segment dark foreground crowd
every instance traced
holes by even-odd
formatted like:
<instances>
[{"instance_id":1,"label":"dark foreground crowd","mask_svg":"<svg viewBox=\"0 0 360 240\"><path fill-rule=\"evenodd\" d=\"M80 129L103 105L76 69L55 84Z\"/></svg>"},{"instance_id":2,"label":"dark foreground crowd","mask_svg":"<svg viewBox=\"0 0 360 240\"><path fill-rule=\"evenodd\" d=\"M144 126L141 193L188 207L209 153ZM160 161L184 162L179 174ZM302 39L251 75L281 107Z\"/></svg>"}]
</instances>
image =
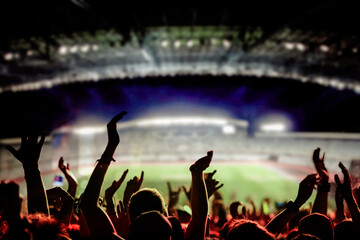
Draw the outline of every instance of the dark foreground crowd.
<instances>
[{"instance_id":1,"label":"dark foreground crowd","mask_svg":"<svg viewBox=\"0 0 360 240\"><path fill-rule=\"evenodd\" d=\"M113 155L120 141L116 124L127 112L120 112L107 124L108 142L104 152L97 162L84 191L79 198L75 198L78 183L76 179L62 158L59 161L59 167L66 177L69 186L67 191L57 187L45 190L38 164L39 157L45 137L31 136L23 137L18 151L11 146L5 146L22 164L27 187L27 214L21 211L22 199L19 193L19 185L12 181L1 181L0 186L0 239L38 240L67 239L79 240L96 239L116 239L139 240L152 239L161 240L206 239L245 240L280 239L319 239L323 240L360 239L360 213L357 200L357 191L353 191L350 173L341 162L339 166L343 174L343 181L335 174L336 190L336 210L333 215L328 209L328 196L331 186L328 172L324 164L324 155L320 157L320 148L315 149L313 156L315 173L307 176L299 183L298 194L294 201L288 201L278 213L272 214L262 208L258 212L254 204L250 207L237 202L232 202L229 214L221 200L221 195L218 190L223 186L214 177L215 171L211 173L204 173L211 163L213 152L209 152L190 166L191 186L189 190L184 187L191 209L191 215L176 208L180 190L172 190L169 182L169 200L167 205L159 192L152 188L141 188L144 176L143 171L140 177L135 177L127 182L123 199L114 203L114 195L125 179L128 171L125 171L119 180L114 180L105 192L105 196L99 197L105 175L113 159ZM310 209L303 206L315 188L317 192L315 200ZM214 194L212 205L212 215L208 215L209 209L208 199Z\"/></svg>"}]
</instances>

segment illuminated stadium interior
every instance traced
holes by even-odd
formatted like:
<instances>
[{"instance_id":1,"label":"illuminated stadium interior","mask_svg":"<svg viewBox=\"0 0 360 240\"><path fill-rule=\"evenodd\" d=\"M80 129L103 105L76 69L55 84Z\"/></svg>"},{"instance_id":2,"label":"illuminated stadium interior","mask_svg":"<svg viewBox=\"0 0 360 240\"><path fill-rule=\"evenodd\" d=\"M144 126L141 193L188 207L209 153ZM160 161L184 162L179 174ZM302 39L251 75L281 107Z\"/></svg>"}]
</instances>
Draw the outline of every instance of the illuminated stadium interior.
<instances>
[{"instance_id":1,"label":"illuminated stadium interior","mask_svg":"<svg viewBox=\"0 0 360 240\"><path fill-rule=\"evenodd\" d=\"M326 154L326 163L332 177L339 170L337 165L340 160L349 168L360 160L360 116L357 112L360 102L360 37L354 6L336 1L299 1L289 4L251 1L237 5L232 1L207 1L206 5L192 1L180 3L164 3L160 1L109 1L73 0L69 1L38 1L21 1L20 5L8 2L0 3L5 14L0 16L2 33L0 44L0 101L1 105L0 136L0 179L14 179L22 183L21 193L26 194L21 164L3 147L7 144L19 146L22 133L41 133L47 136L40 162L46 187L52 188L54 176L59 175L58 160L63 155L79 179L79 193L83 190L96 161L101 155L106 144L106 124L112 116L123 110L129 112L118 125L121 141L115 156L116 160L104 183L110 185L112 177L119 177L126 167L134 175L145 169L145 186L156 187L166 196L166 181L171 181L175 187L190 183L188 165L211 149L215 151L212 169L216 169L219 180L225 184L222 190L226 204L237 198L243 201L250 196L257 201L267 196L283 202L289 194L295 195L298 181L313 171L311 156L314 149L319 146ZM355 167L351 169L354 176L360 176ZM274 193L273 188L281 189L279 193ZM9 22L14 16L18 21Z\"/></svg>"}]
</instances>

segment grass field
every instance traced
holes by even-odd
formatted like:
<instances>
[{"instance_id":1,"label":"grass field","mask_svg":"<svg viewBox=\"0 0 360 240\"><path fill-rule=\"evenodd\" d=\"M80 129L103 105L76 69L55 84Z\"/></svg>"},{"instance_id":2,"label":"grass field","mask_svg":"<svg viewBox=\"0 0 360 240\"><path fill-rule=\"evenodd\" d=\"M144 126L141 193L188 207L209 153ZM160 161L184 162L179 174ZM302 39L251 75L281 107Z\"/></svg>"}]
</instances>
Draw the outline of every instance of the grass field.
<instances>
[{"instance_id":1,"label":"grass field","mask_svg":"<svg viewBox=\"0 0 360 240\"><path fill-rule=\"evenodd\" d=\"M263 198L268 197L274 201L281 202L296 198L298 187L298 182L275 170L262 163L223 164L218 164L214 163L206 172L211 172L216 169L215 178L225 185L220 189L225 203L227 207L232 201L237 200L245 202L250 196L254 201L258 207ZM107 172L102 191L102 194L114 179L119 179L125 169L130 169L125 181L116 194L116 199L122 199L122 195L127 181L137 175L138 177L143 169L145 173L143 187L152 187L157 188L167 201L168 190L166 182L169 180L174 190L182 185L189 187L190 185L191 176L187 164L177 163L153 163L155 164L132 165L112 164ZM88 168L87 175L79 176L79 188L78 193L83 192L89 178L92 168ZM43 177L47 189L51 187L54 174ZM186 195L182 192L180 196L179 208L187 204ZM66 180L63 188L67 189ZM315 193L310 200L313 201Z\"/></svg>"}]
</instances>

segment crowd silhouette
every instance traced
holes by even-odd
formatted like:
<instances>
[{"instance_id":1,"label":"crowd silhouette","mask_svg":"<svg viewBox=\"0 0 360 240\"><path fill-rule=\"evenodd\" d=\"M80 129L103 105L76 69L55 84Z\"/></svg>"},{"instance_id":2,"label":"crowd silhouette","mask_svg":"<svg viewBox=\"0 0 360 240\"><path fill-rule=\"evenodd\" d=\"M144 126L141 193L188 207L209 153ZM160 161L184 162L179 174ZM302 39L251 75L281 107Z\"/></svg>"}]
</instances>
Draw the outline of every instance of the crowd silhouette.
<instances>
[{"instance_id":1,"label":"crowd silhouette","mask_svg":"<svg viewBox=\"0 0 360 240\"><path fill-rule=\"evenodd\" d=\"M45 136L25 136L21 138L21 144L19 150L9 145L5 148L22 163L27 190L27 212L21 212L22 198L19 193L19 186L16 182L3 180L0 184L0 239L22 239L27 240L50 239L70 239L74 240L91 239L114 239L141 240L145 239L168 240L182 240L223 239L227 240L298 239L345 240L360 239L360 213L358 205L358 189L354 190L349 172L340 161L339 166L343 174L343 180L335 174L336 190L335 198L336 210L333 214L328 207L328 197L331 187L329 174L325 164L325 154L320 154L320 148L315 149L313 153L314 173L307 176L299 183L298 193L294 201L289 200L278 212L273 213L266 209L271 199L265 199L259 211L251 200L249 204L243 204L238 201L232 202L228 209L222 202L221 189L223 185L214 177L216 170L209 173L205 172L211 163L213 155L213 151L208 151L206 155L193 163L189 168L191 175L191 186L173 189L168 181L169 200L166 204L163 196L154 188L141 188L146 173L141 172L140 178L136 176L127 181L122 200L114 201L114 194L125 181L129 170L125 170L119 180L114 179L111 185L107 187L104 197L100 195L106 172L114 160L113 156L121 140L117 130L117 124L127 113L123 111L112 118L107 125L108 140L106 148L96 164L83 193L76 199L78 183L68 164L65 164L64 159L60 158L58 166L68 182L67 191L59 187L45 189L38 165L40 154ZM181 190L185 192L192 210L190 214L176 208ZM304 205L312 194L316 188L316 199L310 207ZM210 207L209 199L213 195Z\"/></svg>"}]
</instances>

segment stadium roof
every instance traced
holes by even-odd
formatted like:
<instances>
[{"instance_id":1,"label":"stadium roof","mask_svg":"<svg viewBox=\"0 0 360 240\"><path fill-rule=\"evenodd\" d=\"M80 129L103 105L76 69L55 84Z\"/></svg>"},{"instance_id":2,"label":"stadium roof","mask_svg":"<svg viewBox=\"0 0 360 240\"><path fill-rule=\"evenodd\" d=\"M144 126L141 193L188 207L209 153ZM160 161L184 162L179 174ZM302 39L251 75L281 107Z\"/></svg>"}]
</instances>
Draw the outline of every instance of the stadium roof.
<instances>
[{"instance_id":1,"label":"stadium roof","mask_svg":"<svg viewBox=\"0 0 360 240\"><path fill-rule=\"evenodd\" d=\"M359 70L360 45L357 9L348 2L338 1L297 1L293 2L271 1L177 1L107 1L73 0L71 1L4 1L0 6L4 14L0 18L2 33L0 48L0 92L32 90L74 82L129 78L148 76L201 75L228 75L263 76L308 81L341 89L350 89L360 93Z\"/></svg>"},{"instance_id":2,"label":"stadium roof","mask_svg":"<svg viewBox=\"0 0 360 240\"><path fill-rule=\"evenodd\" d=\"M123 82L128 88L133 80L144 85L143 78L163 84L166 77L168 83L176 82L175 88L185 88L180 84L195 85L197 90L206 85L206 96L219 94L215 100L210 100L205 104L222 108L235 105L233 99L225 99L219 87L234 88L240 96L244 91L237 89L234 84L250 85L249 92L234 109L233 117L252 121L267 108L281 109L281 111L292 111L293 116L305 124L299 130L314 131L360 131L360 118L351 112L359 105L360 82L359 78L360 34L358 9L353 3L345 1L253 1L189 1L145 1L141 0L123 1L110 0L106 1L80 0L60 1L32 1L1 1L0 30L0 101L3 105L0 136L18 136L22 129L29 129L28 125L35 124L34 128L49 131L74 119L74 115L83 113L82 105L100 109L95 113L112 112L116 110L103 107L108 103L123 102L125 94L129 101L137 98L152 99L154 94L143 89L132 96L120 92L114 81ZM97 97L102 91L101 100L88 104L80 95L86 95L85 99ZM127 110L142 111L138 106L127 104ZM194 101L194 96L186 95L182 91L182 98ZM257 100L256 111L248 107ZM100 82L110 82L106 91ZM246 113L237 113L238 109L246 109ZM23 127L25 119L32 120ZM83 88L90 86L90 90L84 92ZM194 82L194 76L202 83ZM159 97L158 105L164 100ZM216 87L212 79L217 79Z\"/></svg>"}]
</instances>

